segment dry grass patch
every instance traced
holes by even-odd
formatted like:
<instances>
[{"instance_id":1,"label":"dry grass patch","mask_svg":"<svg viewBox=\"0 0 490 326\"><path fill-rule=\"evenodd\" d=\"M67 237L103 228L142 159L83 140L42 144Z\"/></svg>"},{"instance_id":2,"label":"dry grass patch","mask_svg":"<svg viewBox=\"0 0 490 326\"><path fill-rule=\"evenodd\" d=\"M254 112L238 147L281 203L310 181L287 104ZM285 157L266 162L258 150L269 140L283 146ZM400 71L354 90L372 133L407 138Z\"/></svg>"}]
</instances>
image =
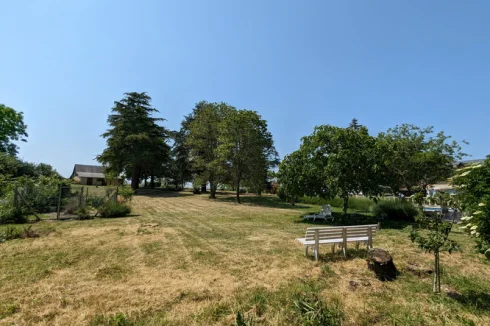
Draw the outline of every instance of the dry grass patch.
<instances>
[{"instance_id":1,"label":"dry grass patch","mask_svg":"<svg viewBox=\"0 0 490 326\"><path fill-rule=\"evenodd\" d=\"M397 281L381 283L367 270L364 250L349 250L349 258L327 254L328 248L322 249L322 260L318 263L303 256L301 247L293 239L303 235L308 224L298 223L300 215L318 207L291 208L277 202L275 197L257 199L250 197L244 198L245 204L237 205L231 200L210 200L204 195L199 196L144 192L132 200L134 216L123 218L36 224L34 228L55 227L56 231L44 237L14 240L0 244L0 324L83 325L113 325L119 321L128 325L232 325L239 312L245 321L257 325L301 325L325 320L332 323L342 320L343 325L373 325L472 324L490 324L485 294L490 291L487 281L490 265L473 252L471 240L461 233L455 235L463 244L464 252L441 258L445 271L443 282L460 296L432 295L429 278L420 278L406 271L407 262L417 262L431 267L431 256L420 252L408 239L408 234L397 228L385 228L377 235L374 244L390 251L401 274ZM319 316L317 320L310 320L312 315Z\"/></svg>"}]
</instances>

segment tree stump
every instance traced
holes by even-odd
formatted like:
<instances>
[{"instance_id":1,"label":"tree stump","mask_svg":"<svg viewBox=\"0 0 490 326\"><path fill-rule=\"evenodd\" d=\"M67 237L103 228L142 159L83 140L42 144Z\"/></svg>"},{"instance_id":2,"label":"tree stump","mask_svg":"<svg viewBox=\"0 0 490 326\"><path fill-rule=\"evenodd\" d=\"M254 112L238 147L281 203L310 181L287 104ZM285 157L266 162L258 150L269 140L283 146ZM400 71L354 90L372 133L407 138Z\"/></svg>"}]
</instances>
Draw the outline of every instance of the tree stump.
<instances>
[{"instance_id":1,"label":"tree stump","mask_svg":"<svg viewBox=\"0 0 490 326\"><path fill-rule=\"evenodd\" d=\"M376 277L382 281L388 280L392 280L396 279L397 271L392 258L387 251L379 248L373 248L368 251L368 256L367 260L368 268L376 273Z\"/></svg>"}]
</instances>

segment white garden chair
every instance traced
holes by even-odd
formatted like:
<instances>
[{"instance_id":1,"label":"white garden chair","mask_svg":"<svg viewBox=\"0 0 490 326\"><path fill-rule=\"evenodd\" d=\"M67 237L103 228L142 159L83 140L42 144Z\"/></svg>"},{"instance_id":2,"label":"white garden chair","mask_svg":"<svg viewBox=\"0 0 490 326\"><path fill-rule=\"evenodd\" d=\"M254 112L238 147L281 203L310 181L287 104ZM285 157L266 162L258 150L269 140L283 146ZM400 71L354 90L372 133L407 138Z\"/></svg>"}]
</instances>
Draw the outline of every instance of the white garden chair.
<instances>
[{"instance_id":1,"label":"white garden chair","mask_svg":"<svg viewBox=\"0 0 490 326\"><path fill-rule=\"evenodd\" d=\"M326 221L332 218L332 209L330 205L322 205L322 208L319 214L314 214L302 216L304 217L302 218L308 220L311 219L314 221L317 219L322 219Z\"/></svg>"}]
</instances>

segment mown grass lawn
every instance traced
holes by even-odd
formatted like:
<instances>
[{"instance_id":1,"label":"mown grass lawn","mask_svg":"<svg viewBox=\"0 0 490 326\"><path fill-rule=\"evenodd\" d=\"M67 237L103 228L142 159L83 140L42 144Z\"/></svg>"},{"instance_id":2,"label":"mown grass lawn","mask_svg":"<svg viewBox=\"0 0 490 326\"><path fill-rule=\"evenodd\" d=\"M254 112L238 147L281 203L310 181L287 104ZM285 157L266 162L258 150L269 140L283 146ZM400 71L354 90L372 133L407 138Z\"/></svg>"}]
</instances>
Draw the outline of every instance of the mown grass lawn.
<instances>
[{"instance_id":1,"label":"mown grass lawn","mask_svg":"<svg viewBox=\"0 0 490 326\"><path fill-rule=\"evenodd\" d=\"M374 246L388 249L401 273L396 281L383 283L375 279L366 266L365 250L349 250L348 257L328 254L329 247L322 248L321 262L303 256L303 248L293 240L302 236L309 225L301 222L300 215L320 208L310 205L290 206L280 202L273 196L244 196L243 205L234 204L230 194L221 194L217 200L210 200L204 195L143 191L132 201L133 215L126 218L79 221L45 221L35 224L32 228L44 231L41 237L8 241L0 244L0 325L233 325L239 312L249 325L329 325L341 321L343 325L490 325L490 263L474 252L472 240L455 228L454 238L460 242L463 252L442 255L444 294L431 294L431 278L415 276L406 269L408 262L431 266L432 256L419 250L411 243L401 224L386 224L374 240Z\"/></svg>"}]
</instances>

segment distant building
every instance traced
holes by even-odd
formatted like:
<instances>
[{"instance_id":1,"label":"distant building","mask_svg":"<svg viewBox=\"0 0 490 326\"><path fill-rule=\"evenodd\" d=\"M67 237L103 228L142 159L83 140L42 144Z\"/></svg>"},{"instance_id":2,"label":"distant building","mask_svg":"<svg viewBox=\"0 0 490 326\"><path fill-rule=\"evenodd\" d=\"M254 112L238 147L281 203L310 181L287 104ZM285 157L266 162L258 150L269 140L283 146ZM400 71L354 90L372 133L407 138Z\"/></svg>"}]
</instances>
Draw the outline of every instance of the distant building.
<instances>
[{"instance_id":1,"label":"distant building","mask_svg":"<svg viewBox=\"0 0 490 326\"><path fill-rule=\"evenodd\" d=\"M122 184L122 180L121 176L116 179L107 179L104 172L104 167L102 166L87 165L75 164L72 174L70 178L73 182L83 185L94 185L99 186L114 185L118 185Z\"/></svg>"},{"instance_id":2,"label":"distant building","mask_svg":"<svg viewBox=\"0 0 490 326\"><path fill-rule=\"evenodd\" d=\"M459 169L460 168L467 167L465 166L476 164L482 163L486 160L484 159L475 159L473 160L466 160L460 161L455 164L455 168Z\"/></svg>"}]
</instances>

